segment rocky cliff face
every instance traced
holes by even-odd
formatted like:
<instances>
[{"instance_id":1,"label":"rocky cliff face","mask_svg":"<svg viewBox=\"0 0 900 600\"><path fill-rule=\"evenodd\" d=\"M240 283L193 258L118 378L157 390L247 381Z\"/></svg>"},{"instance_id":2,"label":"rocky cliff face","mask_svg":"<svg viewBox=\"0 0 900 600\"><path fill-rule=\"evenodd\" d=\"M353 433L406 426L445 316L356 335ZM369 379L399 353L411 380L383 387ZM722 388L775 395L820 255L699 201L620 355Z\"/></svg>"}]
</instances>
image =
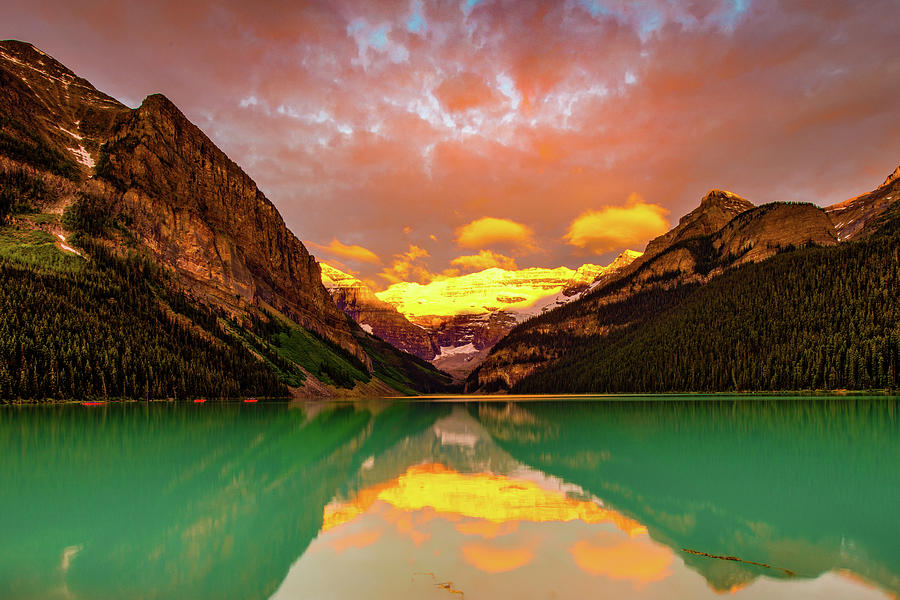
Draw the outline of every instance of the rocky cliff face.
<instances>
[{"instance_id":1,"label":"rocky cliff face","mask_svg":"<svg viewBox=\"0 0 900 600\"><path fill-rule=\"evenodd\" d=\"M636 279L640 281L654 280L672 273L680 273L686 276L695 272L697 268L697 256L687 248L695 238L710 236L719 231L735 217L753 208L753 203L729 191L712 189L702 198L698 207L681 218L675 228L649 242L643 254L624 269L618 272L617 277L622 278L640 272Z\"/></svg>"},{"instance_id":2,"label":"rocky cliff face","mask_svg":"<svg viewBox=\"0 0 900 600\"><path fill-rule=\"evenodd\" d=\"M6 158L71 178L79 189L103 196L109 211L126 217L131 235L161 263L172 269L184 285L233 313L250 305L269 305L340 346L368 365L370 361L352 333L345 316L322 285L318 264L285 225L279 213L247 174L224 154L164 96L152 95L135 111L101 93L53 59L27 43L0 41L0 116L0 151Z\"/></svg>"},{"instance_id":3,"label":"rocky cliff face","mask_svg":"<svg viewBox=\"0 0 900 600\"><path fill-rule=\"evenodd\" d=\"M750 262L757 262L765 259L790 246L798 247L813 244L821 246L830 246L838 243L837 233L826 213L820 208L811 204L772 203L749 210L737 216L715 234L713 238L713 245L721 256L726 258L727 266L734 266Z\"/></svg>"},{"instance_id":4,"label":"rocky cliff face","mask_svg":"<svg viewBox=\"0 0 900 600\"><path fill-rule=\"evenodd\" d=\"M111 97L97 90L88 82L45 53L25 42L7 40L0 43L0 98L5 154L36 167L44 167L58 172L56 167L62 167L65 175L76 178L80 175L91 175L99 147L106 139L117 119L128 113L130 109ZM17 148L10 148L13 139L23 144ZM43 158L46 162L38 163Z\"/></svg>"},{"instance_id":5,"label":"rocky cliff face","mask_svg":"<svg viewBox=\"0 0 900 600\"><path fill-rule=\"evenodd\" d=\"M379 299L366 284L354 277L326 264L322 263L321 268L323 282L335 301L336 305L368 332L377 336L398 348L426 360L433 360L439 350L431 332L420 326L413 324L392 305Z\"/></svg>"}]
</instances>

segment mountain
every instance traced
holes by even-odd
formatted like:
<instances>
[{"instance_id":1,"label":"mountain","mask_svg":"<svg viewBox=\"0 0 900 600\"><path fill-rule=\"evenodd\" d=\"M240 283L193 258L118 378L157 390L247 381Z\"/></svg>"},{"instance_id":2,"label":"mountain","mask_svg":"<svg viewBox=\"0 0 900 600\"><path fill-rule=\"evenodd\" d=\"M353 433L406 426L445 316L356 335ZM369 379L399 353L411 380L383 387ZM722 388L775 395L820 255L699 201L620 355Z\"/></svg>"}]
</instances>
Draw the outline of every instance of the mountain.
<instances>
[{"instance_id":1,"label":"mountain","mask_svg":"<svg viewBox=\"0 0 900 600\"><path fill-rule=\"evenodd\" d=\"M276 372L281 383L255 387L248 382L226 387L233 392L285 394L284 384L305 393L331 393L335 386L350 388L382 377L375 365L409 363L410 372L420 374L421 365L388 349L389 357L372 355L381 345L365 337L340 309L322 284L319 266L251 178L161 94L151 95L133 110L99 91L51 57L25 42L0 41L0 190L0 221L7 223L3 256L12 273L55 281L68 277L89 304L110 291L93 284L100 271L116 286L114 293L132 299L135 313L151 329L167 328L174 321L170 336L189 336L197 346L235 346L248 362ZM152 394L167 394L166 388L203 393L204 385L179 372L196 362L191 356L182 356L165 376L156 368ZM68 342L60 341L60 348L37 351L17 369L33 370L40 377ZM103 379L101 388L142 396L125 374L117 374L114 388ZM0 389L0 395L41 394L44 386L33 383ZM427 389L439 388L444 377L432 369ZM178 343L160 338L158 346L167 357ZM30 291L35 302L49 289L64 288L56 285ZM135 300L134 288L151 295L155 302ZM26 342L44 326L34 321ZM87 365L97 358L88 349L83 352ZM100 308L81 316L92 321ZM74 382L67 393L78 393ZM141 263L137 275L131 263Z\"/></svg>"},{"instance_id":2,"label":"mountain","mask_svg":"<svg viewBox=\"0 0 900 600\"><path fill-rule=\"evenodd\" d=\"M492 268L461 276L440 278L428 284L408 283L395 284L380 292L375 292L359 279L323 263L322 278L340 308L366 330L399 348L431 362L440 369L462 378L476 367L491 348L519 323L576 299L604 279L625 268L641 255L627 249L608 265L585 264L574 270L566 267L552 269L534 268L515 270Z\"/></svg>"},{"instance_id":3,"label":"mountain","mask_svg":"<svg viewBox=\"0 0 900 600\"><path fill-rule=\"evenodd\" d=\"M840 229L834 225L833 207L824 210L811 204L773 203L755 207L731 194L712 191L674 230L650 242L646 255L577 301L520 325L496 346L467 381L468 390L511 389L524 392L753 390L852 387L890 387L895 385L897 336L892 330L897 307L892 290L897 283L897 252L896 177L879 188L848 203L862 221L853 243L839 243ZM716 205L726 202L736 214L719 226L728 213ZM706 233L684 232L695 223ZM805 352L815 355L796 363L797 354Z\"/></svg>"}]
</instances>

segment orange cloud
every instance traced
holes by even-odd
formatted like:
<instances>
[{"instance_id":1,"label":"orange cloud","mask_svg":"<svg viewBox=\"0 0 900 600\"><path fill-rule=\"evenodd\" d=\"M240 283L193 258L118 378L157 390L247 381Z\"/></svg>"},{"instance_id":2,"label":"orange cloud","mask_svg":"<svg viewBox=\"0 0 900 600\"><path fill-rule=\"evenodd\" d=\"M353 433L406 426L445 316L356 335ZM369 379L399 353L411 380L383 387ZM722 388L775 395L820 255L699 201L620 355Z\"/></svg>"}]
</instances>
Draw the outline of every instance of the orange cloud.
<instances>
[{"instance_id":1,"label":"orange cloud","mask_svg":"<svg viewBox=\"0 0 900 600\"><path fill-rule=\"evenodd\" d=\"M619 536L610 536L605 542L597 545L582 539L570 547L569 551L578 566L583 570L594 575L603 575L616 580L630 580L638 585L661 580L669 576L669 567L673 559L671 551L651 542L646 538L632 539L621 543Z\"/></svg>"},{"instance_id":2,"label":"orange cloud","mask_svg":"<svg viewBox=\"0 0 900 600\"><path fill-rule=\"evenodd\" d=\"M651 239L666 232L670 228L666 217L669 211L663 207L655 204L646 203L639 195L632 193L625 206L607 206L597 210L590 210L582 214L571 223L564 238L568 244L599 254L625 248L643 246Z\"/></svg>"},{"instance_id":3,"label":"orange cloud","mask_svg":"<svg viewBox=\"0 0 900 600\"><path fill-rule=\"evenodd\" d=\"M366 530L356 533L344 536L334 541L332 545L336 552L340 554L346 550L352 548L363 548L373 544L381 537L381 530Z\"/></svg>"},{"instance_id":4,"label":"orange cloud","mask_svg":"<svg viewBox=\"0 0 900 600\"><path fill-rule=\"evenodd\" d=\"M327 245L323 245L313 242L306 242L309 246L328 255L341 257L350 260L374 264L382 264L381 259L372 251L364 247L357 245L347 245L340 242L337 238L333 238L331 242Z\"/></svg>"},{"instance_id":5,"label":"orange cloud","mask_svg":"<svg viewBox=\"0 0 900 600\"><path fill-rule=\"evenodd\" d=\"M454 113L461 112L497 101L497 96L491 88L486 85L481 76L469 72L459 74L442 82L434 91L435 96L447 110Z\"/></svg>"},{"instance_id":6,"label":"orange cloud","mask_svg":"<svg viewBox=\"0 0 900 600\"><path fill-rule=\"evenodd\" d=\"M529 547L497 547L476 543L463 545L462 550L464 560L473 566L487 573L497 573L515 570L531 562L534 558L534 551Z\"/></svg>"},{"instance_id":7,"label":"orange cloud","mask_svg":"<svg viewBox=\"0 0 900 600\"><path fill-rule=\"evenodd\" d=\"M521 251L534 252L537 247L534 241L532 229L525 225L508 219L491 217L483 217L467 224L457 229L455 242L460 246L468 248L479 249L497 245L513 247Z\"/></svg>"},{"instance_id":8,"label":"orange cloud","mask_svg":"<svg viewBox=\"0 0 900 600\"><path fill-rule=\"evenodd\" d=\"M378 275L391 283L408 282L416 282L425 283L434 279L436 275L430 271L422 259L427 259L430 255L427 250L410 243L409 249L404 253L394 255L394 259L390 266L385 269Z\"/></svg>"},{"instance_id":9,"label":"orange cloud","mask_svg":"<svg viewBox=\"0 0 900 600\"><path fill-rule=\"evenodd\" d=\"M518 268L514 259L505 255L488 250L482 250L477 254L460 256L451 260L451 265L458 267L463 270L470 271L479 271L494 267L510 270L516 270Z\"/></svg>"},{"instance_id":10,"label":"orange cloud","mask_svg":"<svg viewBox=\"0 0 900 600\"><path fill-rule=\"evenodd\" d=\"M470 521L456 525L455 528L458 532L464 535L476 535L488 539L492 539L499 536L504 536L515 532L518 528L518 521L509 521L500 523L492 521L482 520Z\"/></svg>"}]
</instances>

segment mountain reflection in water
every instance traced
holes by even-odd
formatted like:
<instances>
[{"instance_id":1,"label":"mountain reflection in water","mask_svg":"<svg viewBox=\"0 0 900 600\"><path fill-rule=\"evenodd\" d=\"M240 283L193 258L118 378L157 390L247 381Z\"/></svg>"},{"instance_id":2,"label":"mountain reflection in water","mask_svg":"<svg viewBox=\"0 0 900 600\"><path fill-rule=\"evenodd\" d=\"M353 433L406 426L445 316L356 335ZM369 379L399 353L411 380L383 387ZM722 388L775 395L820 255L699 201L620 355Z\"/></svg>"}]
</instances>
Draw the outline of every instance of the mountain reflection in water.
<instances>
[{"instance_id":1,"label":"mountain reflection in water","mask_svg":"<svg viewBox=\"0 0 900 600\"><path fill-rule=\"evenodd\" d=\"M900 442L897 399L757 400L676 400L429 403L387 401L285 405L142 405L8 407L0 410L0 593L3 598L578 598L582 597L697 598L732 592L746 598L885 598L900 594L900 522L897 518Z\"/></svg>"}]
</instances>

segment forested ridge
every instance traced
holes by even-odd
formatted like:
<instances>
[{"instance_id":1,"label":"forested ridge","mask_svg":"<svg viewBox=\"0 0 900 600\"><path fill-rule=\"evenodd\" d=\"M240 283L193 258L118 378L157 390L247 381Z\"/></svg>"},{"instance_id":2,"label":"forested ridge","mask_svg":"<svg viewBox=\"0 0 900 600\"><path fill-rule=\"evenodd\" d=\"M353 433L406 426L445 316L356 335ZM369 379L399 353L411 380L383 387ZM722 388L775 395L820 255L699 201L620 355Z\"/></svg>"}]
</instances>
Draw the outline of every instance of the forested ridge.
<instances>
[{"instance_id":1,"label":"forested ridge","mask_svg":"<svg viewBox=\"0 0 900 600\"><path fill-rule=\"evenodd\" d=\"M124 258L105 253L99 244L91 248L96 264L77 264L65 270L45 270L0 258L0 357L0 399L166 398L185 399L198 396L231 397L244 395L287 396L289 391L276 374L218 326L218 315L164 285L160 276L150 264L132 255Z\"/></svg>"},{"instance_id":2,"label":"forested ridge","mask_svg":"<svg viewBox=\"0 0 900 600\"><path fill-rule=\"evenodd\" d=\"M510 390L517 393L661 392L682 391L845 389L897 389L900 364L900 210L896 203L879 221L880 230L870 238L837 246L790 249L768 260L730 270L705 285L650 290L602 308L596 318L603 321L629 323L603 336L535 335L525 331L513 332L508 341L553 351L559 358L519 382ZM548 325L565 314L554 311L541 317Z\"/></svg>"}]
</instances>

